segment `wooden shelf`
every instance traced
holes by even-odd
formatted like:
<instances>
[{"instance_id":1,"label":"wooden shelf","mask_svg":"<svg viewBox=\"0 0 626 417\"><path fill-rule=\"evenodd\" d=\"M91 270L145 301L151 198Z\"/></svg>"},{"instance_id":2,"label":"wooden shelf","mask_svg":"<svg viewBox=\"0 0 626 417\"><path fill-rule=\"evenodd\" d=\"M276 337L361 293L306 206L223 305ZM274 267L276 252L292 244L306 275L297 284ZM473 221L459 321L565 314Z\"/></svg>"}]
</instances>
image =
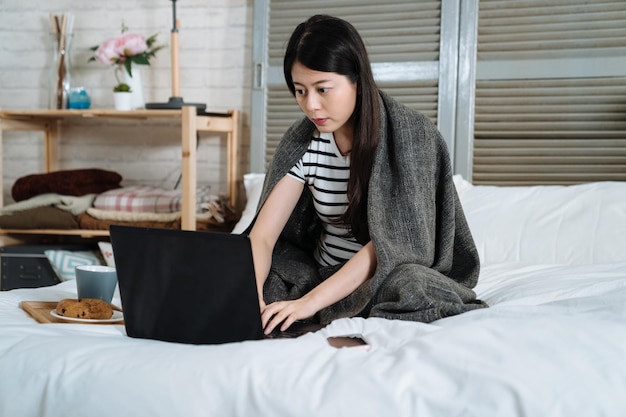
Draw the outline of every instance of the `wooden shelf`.
<instances>
[{"instance_id":1,"label":"wooden shelf","mask_svg":"<svg viewBox=\"0 0 626 417\"><path fill-rule=\"evenodd\" d=\"M0 229L0 235L44 235L67 236L77 236L85 238L98 237L104 237L109 236L109 232L105 230L74 229Z\"/></svg>"},{"instance_id":2,"label":"wooden shelf","mask_svg":"<svg viewBox=\"0 0 626 417\"><path fill-rule=\"evenodd\" d=\"M182 207L181 229L196 230L196 194L197 172L196 149L198 132L206 132L225 133L227 138L227 185L230 205L239 208L239 184L242 180L239 170L240 127L239 112L234 110L223 113L198 113L197 108L192 106L185 106L181 109L167 110L141 110L121 111L109 109L67 110L0 110L0 156L2 155L2 131L40 131L44 132L45 164L46 173L57 169L56 144L61 133L61 126L77 119L103 118L140 120L161 119L175 119L181 121L181 148L182 158L181 177ZM0 234L44 234L88 236L108 236L108 231L86 230L81 229L71 230L43 229L18 229L4 230L0 229ZM0 180L0 208L3 204L3 185ZM0 178L3 178L2 162L0 158Z\"/></svg>"}]
</instances>

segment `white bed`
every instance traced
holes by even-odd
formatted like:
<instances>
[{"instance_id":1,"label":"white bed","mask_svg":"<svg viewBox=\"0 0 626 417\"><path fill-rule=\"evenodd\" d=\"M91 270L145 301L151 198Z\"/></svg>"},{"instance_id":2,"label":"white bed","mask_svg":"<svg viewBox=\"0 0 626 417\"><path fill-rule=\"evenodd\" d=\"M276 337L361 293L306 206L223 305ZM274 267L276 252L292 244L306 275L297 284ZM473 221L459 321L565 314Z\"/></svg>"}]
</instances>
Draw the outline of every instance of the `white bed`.
<instances>
[{"instance_id":1,"label":"white bed","mask_svg":"<svg viewBox=\"0 0 626 417\"><path fill-rule=\"evenodd\" d=\"M127 338L122 325L39 324L20 308L20 301L52 301L75 296L75 285L71 280L49 288L12 290L0 294L0 416L309 416L585 416L626 416L626 183L600 183L566 187L495 187L473 186L459 178L454 178L483 262L477 293L492 306L428 324L377 319L341 319L318 332L290 340L270 340L208 346L193 346ZM371 349L330 347L326 337L360 332L370 341ZM248 195L256 194L262 176L246 176Z\"/></svg>"}]
</instances>

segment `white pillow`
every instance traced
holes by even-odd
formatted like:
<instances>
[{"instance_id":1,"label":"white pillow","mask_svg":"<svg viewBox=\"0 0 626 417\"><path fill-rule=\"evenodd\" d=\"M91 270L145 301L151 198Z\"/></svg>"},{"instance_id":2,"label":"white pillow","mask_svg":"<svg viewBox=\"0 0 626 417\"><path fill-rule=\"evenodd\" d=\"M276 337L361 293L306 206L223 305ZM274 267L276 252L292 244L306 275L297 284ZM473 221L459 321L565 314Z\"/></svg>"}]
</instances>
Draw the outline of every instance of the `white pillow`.
<instances>
[{"instance_id":1,"label":"white pillow","mask_svg":"<svg viewBox=\"0 0 626 417\"><path fill-rule=\"evenodd\" d=\"M250 225L256 213L258 204L260 198L265 177L265 174L261 173L249 173L244 175L243 180L247 198L247 202L240 219L234 227L231 233L240 234Z\"/></svg>"},{"instance_id":2,"label":"white pillow","mask_svg":"<svg viewBox=\"0 0 626 417\"><path fill-rule=\"evenodd\" d=\"M538 264L583 264L621 262L626 262L626 182L600 182L568 186L475 186L456 174L454 181L482 262L488 264L503 262L526 262ZM248 198L242 217L233 229L232 233L242 233L248 226L255 216L265 174L245 174L244 184Z\"/></svg>"},{"instance_id":3,"label":"white pillow","mask_svg":"<svg viewBox=\"0 0 626 417\"><path fill-rule=\"evenodd\" d=\"M482 262L488 264L503 262L525 262L537 264L569 264L576 265L626 261L626 182L599 182L567 186L475 186L455 176L455 184Z\"/></svg>"}]
</instances>

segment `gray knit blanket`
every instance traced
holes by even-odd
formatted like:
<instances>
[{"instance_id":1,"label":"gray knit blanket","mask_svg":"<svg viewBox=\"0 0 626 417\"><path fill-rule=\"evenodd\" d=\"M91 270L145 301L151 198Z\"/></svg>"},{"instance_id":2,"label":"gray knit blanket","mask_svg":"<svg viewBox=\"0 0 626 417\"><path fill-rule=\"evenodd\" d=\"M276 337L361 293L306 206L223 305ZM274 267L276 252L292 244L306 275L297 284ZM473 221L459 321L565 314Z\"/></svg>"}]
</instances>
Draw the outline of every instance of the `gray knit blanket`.
<instances>
[{"instance_id":1,"label":"gray knit blanket","mask_svg":"<svg viewBox=\"0 0 626 417\"><path fill-rule=\"evenodd\" d=\"M425 116L403 105L381 91L380 95L381 111L380 140L370 178L368 194L368 224L378 263L374 276L345 298L319 312L317 319L324 324L338 318L360 316L427 322L488 306L477 298L473 290L479 276L479 258L453 182L450 159L445 142L433 123ZM271 269L264 288L265 302L299 298L342 266L319 268L313 258L313 251L321 229L320 222L314 210L310 191L306 187L275 247ZM270 192L304 154L315 129L314 125L305 118L291 126L282 138L267 174L259 204L260 208Z\"/></svg>"}]
</instances>

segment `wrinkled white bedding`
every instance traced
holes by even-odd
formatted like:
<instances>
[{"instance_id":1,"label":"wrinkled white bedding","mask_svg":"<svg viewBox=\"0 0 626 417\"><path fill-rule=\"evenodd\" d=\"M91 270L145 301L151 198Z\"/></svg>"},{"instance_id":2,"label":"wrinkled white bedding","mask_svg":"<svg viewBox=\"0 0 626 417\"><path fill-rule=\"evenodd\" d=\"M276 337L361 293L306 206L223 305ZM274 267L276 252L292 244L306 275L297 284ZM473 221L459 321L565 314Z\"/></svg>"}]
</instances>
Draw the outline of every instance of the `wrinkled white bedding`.
<instances>
[{"instance_id":1,"label":"wrinkled white bedding","mask_svg":"<svg viewBox=\"0 0 626 417\"><path fill-rule=\"evenodd\" d=\"M296 339L258 341L208 346L185 345L127 338L122 325L39 324L18 307L21 301L53 301L76 296L72 280L49 288L16 290L0 293L0 416L22 417L109 416L229 416L418 416L422 417L473 416L485 417L542 416L624 417L626 411L626 232L626 183L588 185L587 199L577 199L580 189L474 187L459 180L457 185L484 264L476 291L491 307L427 324L379 319L342 319L317 332ZM325 338L360 332L370 343L370 350L331 347Z\"/></svg>"},{"instance_id":2,"label":"wrinkled white bedding","mask_svg":"<svg viewBox=\"0 0 626 417\"><path fill-rule=\"evenodd\" d=\"M493 307L426 324L378 319L342 319L318 332L297 339L257 341L213 346L193 346L127 338L122 325L38 324L18 307L21 300L52 300L76 296L71 280L51 288L14 290L0 295L0 416L59 416L76 415L103 416L305 416L309 415L410 416L623 416L626 410L626 262L592 266L533 266L501 264L485 267L477 293ZM355 347L338 349L328 346L326 336L362 333L372 346L368 352Z\"/></svg>"}]
</instances>

